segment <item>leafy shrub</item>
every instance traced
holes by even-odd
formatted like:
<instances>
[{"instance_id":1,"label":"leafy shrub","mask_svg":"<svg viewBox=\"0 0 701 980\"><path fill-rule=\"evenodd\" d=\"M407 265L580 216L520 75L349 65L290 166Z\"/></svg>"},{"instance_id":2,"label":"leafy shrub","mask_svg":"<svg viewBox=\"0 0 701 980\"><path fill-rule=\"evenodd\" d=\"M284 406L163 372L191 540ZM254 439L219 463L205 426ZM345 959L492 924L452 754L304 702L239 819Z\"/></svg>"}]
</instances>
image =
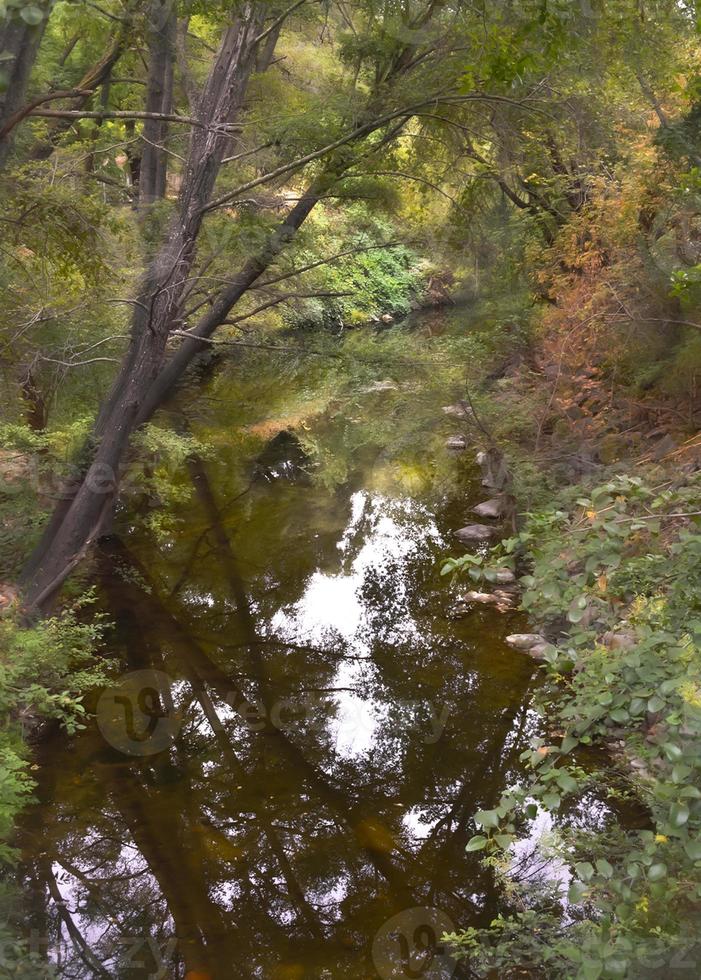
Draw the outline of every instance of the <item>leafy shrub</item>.
<instances>
[{"instance_id":1,"label":"leafy shrub","mask_svg":"<svg viewBox=\"0 0 701 980\"><path fill-rule=\"evenodd\" d=\"M571 834L558 856L572 868L568 912L528 910L513 918L499 918L489 930L470 930L451 939L459 956L469 956L479 975L507 967L537 966L546 976L587 978L639 976L652 962L669 963L674 948L689 949L695 940L695 920L701 897L701 563L700 478L680 487L670 482L654 486L654 473L649 480L621 475L590 491L568 491L553 508L529 515L525 531L504 543L484 564L493 565L519 559L530 564L530 574L522 576L523 606L558 637L544 653L549 680L541 707L561 734L552 745L537 737L522 757L534 772L527 784L510 788L495 809L474 815L479 832L467 846L491 856L508 851L520 822L534 818L537 805L556 813L567 795L579 794L592 776L579 767L573 754L579 746L615 742L627 763L631 786L650 813L650 830ZM473 562L450 561L445 571L459 571Z\"/></svg>"}]
</instances>

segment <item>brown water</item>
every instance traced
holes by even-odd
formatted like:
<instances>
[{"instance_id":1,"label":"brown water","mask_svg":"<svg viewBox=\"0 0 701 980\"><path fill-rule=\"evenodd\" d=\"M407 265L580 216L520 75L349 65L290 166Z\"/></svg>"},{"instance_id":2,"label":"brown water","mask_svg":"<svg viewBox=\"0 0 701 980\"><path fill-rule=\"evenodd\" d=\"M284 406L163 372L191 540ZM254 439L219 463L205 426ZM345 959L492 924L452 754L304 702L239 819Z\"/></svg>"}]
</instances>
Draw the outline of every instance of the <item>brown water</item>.
<instances>
[{"instance_id":1,"label":"brown water","mask_svg":"<svg viewBox=\"0 0 701 980\"><path fill-rule=\"evenodd\" d=\"M120 515L119 536L106 544L100 559L102 603L116 624L108 643L115 683L96 704L97 719L72 741L58 735L40 750L38 804L29 812L21 839L19 930L57 965L60 977L320 978L441 977L468 975L441 953L440 932L487 922L508 905L476 855L465 852L475 810L495 805L502 790L520 776L519 756L535 726L531 708L534 663L506 647L503 636L524 626L519 615L478 610L459 622L447 617L452 593L439 574L440 558L456 550L451 538L481 494L470 452L451 457L442 446L453 428L439 408L458 393L442 392L429 362L414 377L397 367L395 389L369 390L368 379L387 379L387 364L368 368L361 379L324 378L325 400L316 405L321 367L287 374L283 364L252 381L244 366L223 372L196 409L186 411L188 428L215 445L208 456L168 474L179 492L163 506L152 485ZM267 439L293 418L311 461L285 436L259 457ZM421 349L430 353L445 340L423 337ZM401 348L396 335L376 343Z\"/></svg>"}]
</instances>

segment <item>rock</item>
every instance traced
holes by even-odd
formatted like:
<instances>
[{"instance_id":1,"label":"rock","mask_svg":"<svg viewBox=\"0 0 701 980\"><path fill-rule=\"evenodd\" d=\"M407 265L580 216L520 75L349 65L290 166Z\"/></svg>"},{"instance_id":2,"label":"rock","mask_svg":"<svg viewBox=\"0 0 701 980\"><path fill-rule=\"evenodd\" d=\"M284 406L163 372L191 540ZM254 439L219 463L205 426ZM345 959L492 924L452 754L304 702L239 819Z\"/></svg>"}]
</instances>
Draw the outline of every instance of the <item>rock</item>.
<instances>
[{"instance_id":1,"label":"rock","mask_svg":"<svg viewBox=\"0 0 701 980\"><path fill-rule=\"evenodd\" d=\"M365 389L363 390L367 393L390 391L397 391L399 386L394 382L388 379L385 380L377 381Z\"/></svg>"},{"instance_id":2,"label":"rock","mask_svg":"<svg viewBox=\"0 0 701 980\"><path fill-rule=\"evenodd\" d=\"M585 417L586 413L584 411L579 405L575 404L571 404L565 409L565 413L568 418L573 421L577 421Z\"/></svg>"},{"instance_id":3,"label":"rock","mask_svg":"<svg viewBox=\"0 0 701 980\"><path fill-rule=\"evenodd\" d=\"M486 593L475 591L470 591L464 596L464 600L468 602L476 602L482 604L490 604L497 605L506 603L512 605L514 598L514 594L498 590L493 593Z\"/></svg>"},{"instance_id":4,"label":"rock","mask_svg":"<svg viewBox=\"0 0 701 980\"><path fill-rule=\"evenodd\" d=\"M525 651L529 651L535 647L544 645L548 645L546 640L542 635L536 634L513 634L506 637L506 643L514 649Z\"/></svg>"},{"instance_id":5,"label":"rock","mask_svg":"<svg viewBox=\"0 0 701 980\"><path fill-rule=\"evenodd\" d=\"M626 649L635 646L636 642L636 637L631 632L621 632L607 631L602 637L601 641L603 645L610 649Z\"/></svg>"},{"instance_id":6,"label":"rock","mask_svg":"<svg viewBox=\"0 0 701 980\"><path fill-rule=\"evenodd\" d=\"M501 590L497 590L493 593L488 593L476 591L470 591L460 598L452 609L450 614L455 618L459 618L467 614L470 610L470 606L476 604L493 606L499 612L504 613L513 609L514 605L515 594Z\"/></svg>"},{"instance_id":7,"label":"rock","mask_svg":"<svg viewBox=\"0 0 701 980\"><path fill-rule=\"evenodd\" d=\"M18 604L19 598L19 592L15 587L7 583L0 583L0 615L14 608Z\"/></svg>"},{"instance_id":8,"label":"rock","mask_svg":"<svg viewBox=\"0 0 701 980\"><path fill-rule=\"evenodd\" d=\"M481 503L472 509L474 513L483 518L492 518L496 519L504 516L505 510L505 503L504 499L500 497L496 497Z\"/></svg>"},{"instance_id":9,"label":"rock","mask_svg":"<svg viewBox=\"0 0 701 980\"><path fill-rule=\"evenodd\" d=\"M468 404L465 402L461 401L451 405L443 406L442 410L445 414L462 419L466 419L471 418L472 414Z\"/></svg>"},{"instance_id":10,"label":"rock","mask_svg":"<svg viewBox=\"0 0 701 980\"><path fill-rule=\"evenodd\" d=\"M0 480L10 484L18 482L22 480L31 478L32 474L32 459L30 455L7 450L0 450Z\"/></svg>"},{"instance_id":11,"label":"rock","mask_svg":"<svg viewBox=\"0 0 701 980\"><path fill-rule=\"evenodd\" d=\"M457 436L452 436L447 439L445 444L447 449L458 452L463 451L467 448L467 441L464 436L456 435Z\"/></svg>"},{"instance_id":12,"label":"rock","mask_svg":"<svg viewBox=\"0 0 701 980\"><path fill-rule=\"evenodd\" d=\"M652 454L655 461L659 461L679 447L678 444L670 435L667 435L659 441Z\"/></svg>"},{"instance_id":13,"label":"rock","mask_svg":"<svg viewBox=\"0 0 701 980\"><path fill-rule=\"evenodd\" d=\"M496 572L496 583L502 585L512 584L515 583L516 579L515 573L508 569L498 569Z\"/></svg>"},{"instance_id":14,"label":"rock","mask_svg":"<svg viewBox=\"0 0 701 980\"><path fill-rule=\"evenodd\" d=\"M530 657L540 660L545 659L545 654L551 649L551 645L547 643L538 643L526 651Z\"/></svg>"},{"instance_id":15,"label":"rock","mask_svg":"<svg viewBox=\"0 0 701 980\"><path fill-rule=\"evenodd\" d=\"M509 479L509 472L502 454L498 450L492 449L483 453L479 453L476 460L477 464L482 468L483 474L482 485L491 489L498 491L502 491Z\"/></svg>"},{"instance_id":16,"label":"rock","mask_svg":"<svg viewBox=\"0 0 701 980\"><path fill-rule=\"evenodd\" d=\"M617 433L612 433L603 437L598 447L598 455L600 460L603 464L608 465L617 461L624 457L627 453L629 448L629 443L624 437Z\"/></svg>"},{"instance_id":17,"label":"rock","mask_svg":"<svg viewBox=\"0 0 701 980\"><path fill-rule=\"evenodd\" d=\"M381 316L381 322L386 324L390 324L394 322L394 318L390 313L386 313Z\"/></svg>"},{"instance_id":18,"label":"rock","mask_svg":"<svg viewBox=\"0 0 701 980\"><path fill-rule=\"evenodd\" d=\"M459 529L454 532L455 536L463 543L481 543L486 542L493 538L496 534L496 529L492 527L480 524L472 524Z\"/></svg>"}]
</instances>

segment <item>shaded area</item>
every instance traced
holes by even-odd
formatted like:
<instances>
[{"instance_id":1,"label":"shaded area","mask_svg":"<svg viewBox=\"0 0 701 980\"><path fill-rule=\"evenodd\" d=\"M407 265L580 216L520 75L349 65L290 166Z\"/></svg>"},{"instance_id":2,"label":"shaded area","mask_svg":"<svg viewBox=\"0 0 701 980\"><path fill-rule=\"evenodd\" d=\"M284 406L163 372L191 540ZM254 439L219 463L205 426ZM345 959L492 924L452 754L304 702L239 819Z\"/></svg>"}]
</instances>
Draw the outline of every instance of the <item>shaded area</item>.
<instances>
[{"instance_id":1,"label":"shaded area","mask_svg":"<svg viewBox=\"0 0 701 980\"><path fill-rule=\"evenodd\" d=\"M159 547L138 525L105 541L100 558L102 593L116 627L110 645L115 675L148 669L168 675L179 736L158 754L124 755L93 724L69 745L61 739L45 746L40 771L40 801L22 838L26 922L61 959L61 977L183 975L214 977L376 977L372 940L391 916L419 905L437 909L458 927L487 923L506 903L476 855L464 853L476 808L493 806L519 772L518 756L535 724L529 709L534 664L506 647L502 637L521 625L519 617L480 610L457 624L446 616L449 599L437 562L451 547L450 532L464 521L474 477L464 457L447 462L450 477L431 500L377 490L377 473L395 465L381 446L366 445L345 483L325 490L306 479L249 479L264 466L286 475L286 459L303 466L302 447L286 435L246 470L249 483L241 492L227 449L206 460L191 458L183 477L191 493L179 506L177 531ZM171 709L155 698L154 724Z\"/></svg>"}]
</instances>

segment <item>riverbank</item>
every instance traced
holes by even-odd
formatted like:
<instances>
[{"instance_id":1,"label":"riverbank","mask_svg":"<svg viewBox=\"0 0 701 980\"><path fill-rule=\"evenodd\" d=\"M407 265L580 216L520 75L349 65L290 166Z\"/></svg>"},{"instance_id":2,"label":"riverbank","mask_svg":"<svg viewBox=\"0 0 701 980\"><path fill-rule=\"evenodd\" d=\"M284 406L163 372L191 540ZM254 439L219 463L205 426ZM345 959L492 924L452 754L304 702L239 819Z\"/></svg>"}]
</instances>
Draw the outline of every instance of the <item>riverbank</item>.
<instances>
[{"instance_id":1,"label":"riverbank","mask_svg":"<svg viewBox=\"0 0 701 980\"><path fill-rule=\"evenodd\" d=\"M492 593L497 568L517 572L522 607L530 616L536 655L546 676L538 706L548 736L535 738L522 757L533 775L506 791L495 808L474 814L475 833L467 848L485 855L485 865L495 870L521 911L496 919L489 930L469 930L453 938L454 947L480 975L526 970L552 977L644 977L662 969L665 977L684 976L699 969L701 954L696 944L701 907L701 654L701 477L693 419L659 394L633 397L630 387L614 392L605 369L552 357L553 341L547 336L504 377L475 392L461 422L468 441L507 461L512 479L496 488L490 472L486 487L507 492L514 507L516 529L490 551L455 557L443 569ZM585 808L592 790L641 805L646 818L632 829L602 820L599 828L559 816L577 800ZM561 869L555 880L519 881L516 857L546 815L549 832L540 844L544 857ZM524 403L540 405L514 442L500 415ZM593 749L603 750L604 760L594 771L581 758Z\"/></svg>"}]
</instances>

